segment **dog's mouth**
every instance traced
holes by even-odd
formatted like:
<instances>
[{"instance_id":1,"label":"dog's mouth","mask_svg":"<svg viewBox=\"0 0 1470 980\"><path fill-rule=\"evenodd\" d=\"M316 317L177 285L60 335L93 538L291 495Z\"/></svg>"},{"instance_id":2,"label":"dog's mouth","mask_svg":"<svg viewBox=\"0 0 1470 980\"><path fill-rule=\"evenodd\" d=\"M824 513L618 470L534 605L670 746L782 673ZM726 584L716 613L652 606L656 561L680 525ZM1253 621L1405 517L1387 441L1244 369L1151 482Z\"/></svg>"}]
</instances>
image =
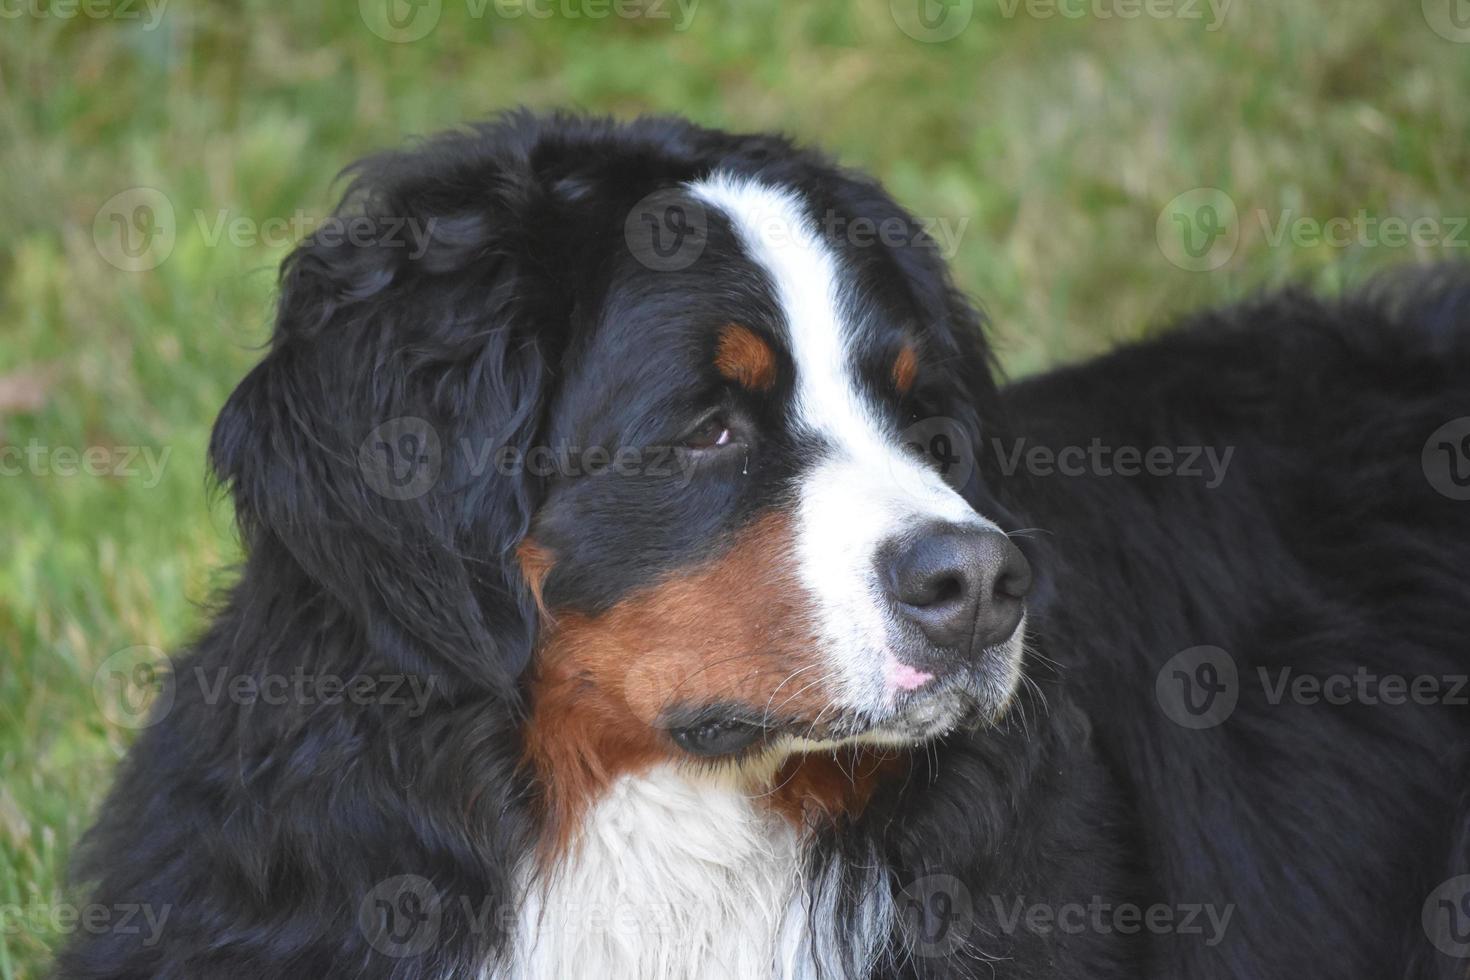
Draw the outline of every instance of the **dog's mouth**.
<instances>
[{"instance_id":1,"label":"dog's mouth","mask_svg":"<svg viewBox=\"0 0 1470 980\"><path fill-rule=\"evenodd\" d=\"M1000 721L1009 703L1009 691L999 697L994 683L978 672L968 672L943 682L932 690L909 696L891 712L879 717L860 715L840 716L828 724L793 734L793 748L803 751L825 750L848 744L886 746L896 748L914 747L961 729L977 730Z\"/></svg>"},{"instance_id":2,"label":"dog's mouth","mask_svg":"<svg viewBox=\"0 0 1470 980\"><path fill-rule=\"evenodd\" d=\"M762 715L742 704L718 704L672 712L662 724L674 744L696 758L710 759L739 757L774 748L797 752L827 751L847 745L870 745L897 748L914 747L961 729L977 730L998 723L1007 710L1016 684L1015 677L997 677L992 671L978 669L959 672L922 691L910 692L881 716L841 710L816 719L781 719Z\"/></svg>"},{"instance_id":3,"label":"dog's mouth","mask_svg":"<svg viewBox=\"0 0 1470 980\"><path fill-rule=\"evenodd\" d=\"M1020 627L1006 642L980 651L976 658L917 687L897 694L890 709L878 715L855 713L840 715L827 724L796 735L797 749L827 749L846 744L869 744L901 748L917 746L960 729L977 730L1000 723L1020 685L1024 651L1024 633Z\"/></svg>"}]
</instances>

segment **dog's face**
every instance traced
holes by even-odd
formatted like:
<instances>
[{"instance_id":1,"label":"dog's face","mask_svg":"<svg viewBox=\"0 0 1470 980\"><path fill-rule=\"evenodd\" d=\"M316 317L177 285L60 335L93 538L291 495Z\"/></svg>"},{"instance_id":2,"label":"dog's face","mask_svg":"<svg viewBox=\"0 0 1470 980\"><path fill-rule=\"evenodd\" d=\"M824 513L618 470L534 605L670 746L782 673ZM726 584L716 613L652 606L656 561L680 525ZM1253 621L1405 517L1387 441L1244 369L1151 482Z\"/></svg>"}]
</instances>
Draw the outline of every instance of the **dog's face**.
<instances>
[{"instance_id":1,"label":"dog's face","mask_svg":"<svg viewBox=\"0 0 1470 980\"><path fill-rule=\"evenodd\" d=\"M637 235L617 244L605 293L580 322L550 414L547 446L560 461L519 555L546 611L537 653L535 694L542 736L556 740L588 726L617 733L624 752L723 757L765 748L801 751L847 742L914 745L971 717L992 718L1001 712L1018 683L1029 565L992 516L979 512L910 441L914 422L974 412L948 361L968 355L913 297L919 290L878 243L845 233L862 215L827 210L797 190L762 178L716 172L663 192L657 206L672 215L692 216L698 256L677 270L639 261Z\"/></svg>"},{"instance_id":2,"label":"dog's face","mask_svg":"<svg viewBox=\"0 0 1470 980\"><path fill-rule=\"evenodd\" d=\"M520 735L536 769L580 780L583 798L619 773L664 760L772 760L843 744L910 745L1002 710L1018 682L1029 566L1001 529L1008 527L976 448L997 402L978 322L916 222L874 185L775 138L729 136L662 119L630 124L516 117L363 163L344 207L378 235L310 239L286 262L274 347L221 411L210 452L231 490L260 575L289 561L335 610L363 654L408 670L445 672L456 703L489 697L509 724L531 708ZM435 467L415 493L386 492L374 469L433 457ZM414 440L381 439L382 426L407 419L420 428ZM910 443L938 449L948 439L950 476Z\"/></svg>"}]
</instances>

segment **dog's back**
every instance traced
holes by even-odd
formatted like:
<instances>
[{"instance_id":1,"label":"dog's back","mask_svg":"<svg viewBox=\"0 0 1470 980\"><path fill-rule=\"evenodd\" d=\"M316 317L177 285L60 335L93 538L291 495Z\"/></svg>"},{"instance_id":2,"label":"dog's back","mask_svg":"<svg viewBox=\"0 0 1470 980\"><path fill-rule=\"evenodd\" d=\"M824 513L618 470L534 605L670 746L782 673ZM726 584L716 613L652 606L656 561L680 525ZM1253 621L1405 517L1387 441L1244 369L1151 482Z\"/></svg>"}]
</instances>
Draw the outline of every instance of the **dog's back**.
<instances>
[{"instance_id":1,"label":"dog's back","mask_svg":"<svg viewBox=\"0 0 1470 980\"><path fill-rule=\"evenodd\" d=\"M1181 329L1091 363L1015 386L1007 398L1013 421L1031 445L1099 447L1083 473L1032 475L1030 514L1059 558L1046 655L1060 662L1064 686L1089 715L1101 753L1129 791L1157 890L1150 898L1178 910L1197 907L1207 936L1209 912L1230 920L1216 944L1178 927L1160 937L1160 975L1199 977L1463 976L1466 931L1470 872L1470 801L1466 791L1470 713L1470 275L1460 266L1401 274L1342 300L1322 301L1292 290L1198 316ZM1124 446L1139 449L1141 462L1118 457Z\"/></svg>"}]
</instances>

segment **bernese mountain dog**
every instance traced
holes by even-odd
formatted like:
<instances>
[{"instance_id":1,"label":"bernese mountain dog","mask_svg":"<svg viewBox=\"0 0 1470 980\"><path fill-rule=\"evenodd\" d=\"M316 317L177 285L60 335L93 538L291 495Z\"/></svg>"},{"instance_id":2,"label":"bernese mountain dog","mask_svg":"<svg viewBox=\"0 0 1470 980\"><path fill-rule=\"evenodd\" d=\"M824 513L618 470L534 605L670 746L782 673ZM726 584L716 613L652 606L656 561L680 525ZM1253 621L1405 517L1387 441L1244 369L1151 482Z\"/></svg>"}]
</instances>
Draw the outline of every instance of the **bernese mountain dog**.
<instances>
[{"instance_id":1,"label":"bernese mountain dog","mask_svg":"<svg viewBox=\"0 0 1470 980\"><path fill-rule=\"evenodd\" d=\"M285 260L272 345L220 411L209 458L236 511L246 558L206 632L172 663L170 694L137 739L75 865L95 904L147 908L159 930L81 929L57 962L70 980L921 978L1465 978L1470 938L1470 274L1430 266L1327 300L1290 290L1210 313L1099 359L1002 386L978 314L954 284L931 237L872 180L775 136L725 134L666 117L631 121L516 113L357 163L338 213Z\"/></svg>"}]
</instances>

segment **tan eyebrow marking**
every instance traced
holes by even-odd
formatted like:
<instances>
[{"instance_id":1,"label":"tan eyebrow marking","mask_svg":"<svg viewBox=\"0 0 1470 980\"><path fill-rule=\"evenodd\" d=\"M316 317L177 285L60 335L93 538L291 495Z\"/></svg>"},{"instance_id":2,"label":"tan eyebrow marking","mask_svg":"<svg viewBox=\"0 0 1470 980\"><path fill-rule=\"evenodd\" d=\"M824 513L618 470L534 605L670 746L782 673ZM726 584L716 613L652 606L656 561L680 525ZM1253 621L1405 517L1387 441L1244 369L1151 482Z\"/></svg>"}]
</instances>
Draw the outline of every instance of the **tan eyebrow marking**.
<instances>
[{"instance_id":1,"label":"tan eyebrow marking","mask_svg":"<svg viewBox=\"0 0 1470 980\"><path fill-rule=\"evenodd\" d=\"M721 375L751 390L766 391L774 385L776 373L776 356L767 343L750 329L739 324L731 323L721 328L715 364Z\"/></svg>"},{"instance_id":2,"label":"tan eyebrow marking","mask_svg":"<svg viewBox=\"0 0 1470 980\"><path fill-rule=\"evenodd\" d=\"M912 342L906 342L900 351L893 365L891 374L894 385L900 394L907 394L912 387L916 378L918 370L918 363L916 350Z\"/></svg>"}]
</instances>

